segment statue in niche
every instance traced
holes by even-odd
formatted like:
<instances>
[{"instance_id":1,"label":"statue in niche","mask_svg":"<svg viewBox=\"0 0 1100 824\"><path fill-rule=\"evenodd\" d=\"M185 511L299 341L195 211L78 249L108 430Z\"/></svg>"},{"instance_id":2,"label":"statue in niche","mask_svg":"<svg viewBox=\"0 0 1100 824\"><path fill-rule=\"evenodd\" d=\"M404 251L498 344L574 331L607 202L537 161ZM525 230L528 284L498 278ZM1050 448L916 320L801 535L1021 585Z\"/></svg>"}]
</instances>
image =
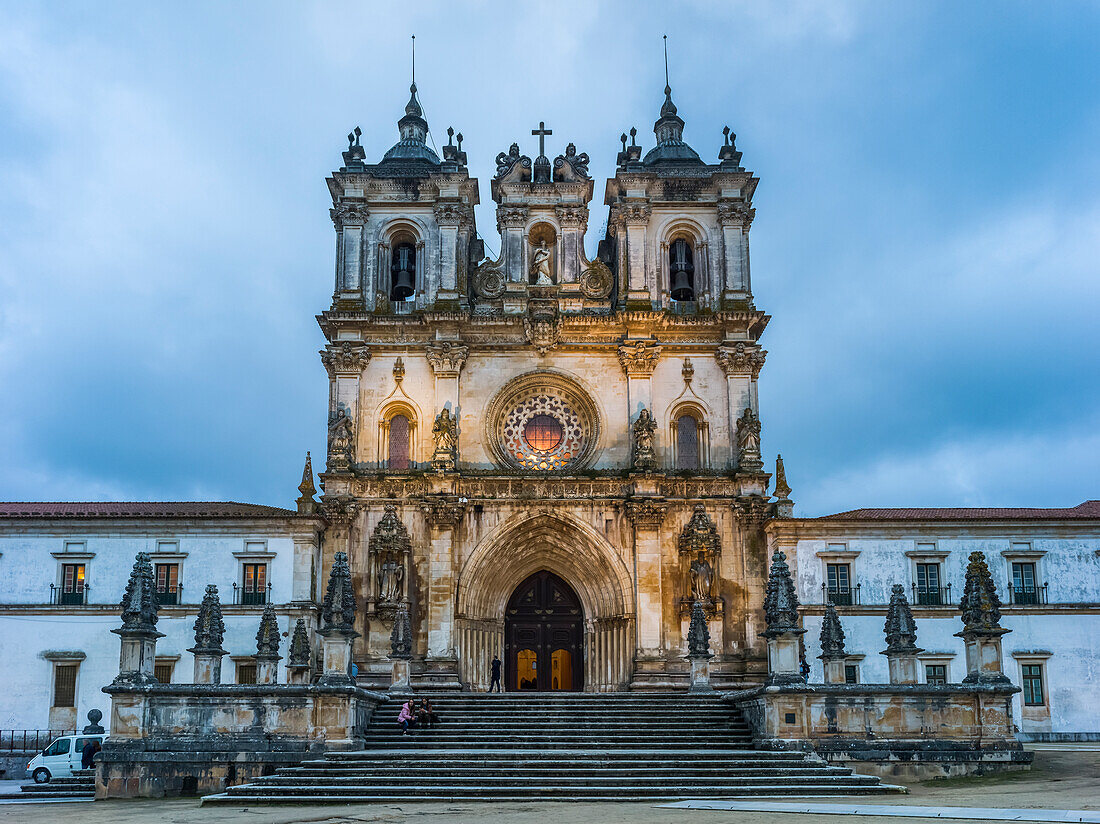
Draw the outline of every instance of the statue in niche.
<instances>
[{"instance_id":1,"label":"statue in niche","mask_svg":"<svg viewBox=\"0 0 1100 824\"><path fill-rule=\"evenodd\" d=\"M656 422L648 409L643 408L639 414L632 427L634 446L634 468L640 470L651 470L656 468L657 463L653 447L653 440L656 428Z\"/></svg>"},{"instance_id":2,"label":"statue in niche","mask_svg":"<svg viewBox=\"0 0 1100 824\"><path fill-rule=\"evenodd\" d=\"M553 281L551 275L551 251L547 248L545 240L540 240L539 246L534 250L531 267L531 275L538 276L534 285L541 286L553 286Z\"/></svg>"},{"instance_id":3,"label":"statue in niche","mask_svg":"<svg viewBox=\"0 0 1100 824\"><path fill-rule=\"evenodd\" d=\"M446 470L455 468L457 455L457 418L451 414L449 409L445 408L437 416L432 430L435 443L435 450L432 461L433 466L437 469Z\"/></svg>"},{"instance_id":4,"label":"statue in niche","mask_svg":"<svg viewBox=\"0 0 1100 824\"><path fill-rule=\"evenodd\" d=\"M380 578L379 584L380 600L385 603L396 604L401 600L403 593L403 586L404 570L400 561L390 559L383 563L379 574Z\"/></svg>"},{"instance_id":5,"label":"statue in niche","mask_svg":"<svg viewBox=\"0 0 1100 824\"><path fill-rule=\"evenodd\" d=\"M761 455L761 443L760 439L761 427L759 419L750 407L746 407L742 416L738 419L736 428L739 454L739 466L746 470L760 470L763 466Z\"/></svg>"},{"instance_id":6,"label":"statue in niche","mask_svg":"<svg viewBox=\"0 0 1100 824\"><path fill-rule=\"evenodd\" d=\"M348 468L352 459L352 440L354 433L352 421L344 409L340 408L329 426L329 464L335 468Z\"/></svg>"},{"instance_id":7,"label":"statue in niche","mask_svg":"<svg viewBox=\"0 0 1100 824\"><path fill-rule=\"evenodd\" d=\"M691 576L692 596L694 601L708 602L710 598L711 586L713 578L713 572L711 564L701 555L698 559L692 561L690 567Z\"/></svg>"}]
</instances>

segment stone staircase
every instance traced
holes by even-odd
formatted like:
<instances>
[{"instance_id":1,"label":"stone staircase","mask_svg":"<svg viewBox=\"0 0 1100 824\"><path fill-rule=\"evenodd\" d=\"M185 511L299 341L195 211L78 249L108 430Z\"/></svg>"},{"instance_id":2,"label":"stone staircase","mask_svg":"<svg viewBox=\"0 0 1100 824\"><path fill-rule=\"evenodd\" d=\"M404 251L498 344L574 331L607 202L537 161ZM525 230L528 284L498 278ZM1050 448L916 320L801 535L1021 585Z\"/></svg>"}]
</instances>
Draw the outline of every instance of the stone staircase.
<instances>
[{"instance_id":1,"label":"stone staircase","mask_svg":"<svg viewBox=\"0 0 1100 824\"><path fill-rule=\"evenodd\" d=\"M417 729L403 736L396 723L401 701L388 700L374 711L363 752L336 752L202 799L204 803L409 801L416 800L573 800L577 801L871 794L902 790L845 768L831 767L811 753L754 751L748 726L721 698L676 695L526 693L499 695L462 695L432 698L442 723L429 730Z\"/></svg>"},{"instance_id":2,"label":"stone staircase","mask_svg":"<svg viewBox=\"0 0 1100 824\"><path fill-rule=\"evenodd\" d=\"M25 802L94 800L95 792L95 770L76 770L71 777L55 778L44 784L29 783L20 786L20 793L0 793L0 800Z\"/></svg>"}]
</instances>

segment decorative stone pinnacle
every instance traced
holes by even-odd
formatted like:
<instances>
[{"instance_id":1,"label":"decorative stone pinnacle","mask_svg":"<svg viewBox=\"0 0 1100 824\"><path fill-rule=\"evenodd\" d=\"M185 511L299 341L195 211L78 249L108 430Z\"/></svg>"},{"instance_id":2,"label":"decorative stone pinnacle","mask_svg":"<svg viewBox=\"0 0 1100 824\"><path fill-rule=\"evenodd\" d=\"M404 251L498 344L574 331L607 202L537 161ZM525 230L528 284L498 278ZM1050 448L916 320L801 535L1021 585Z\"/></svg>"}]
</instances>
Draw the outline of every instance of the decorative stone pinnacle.
<instances>
[{"instance_id":1,"label":"decorative stone pinnacle","mask_svg":"<svg viewBox=\"0 0 1100 824\"><path fill-rule=\"evenodd\" d=\"M123 622L123 630L154 630L158 619L159 605L156 600L154 574L149 555L142 552L137 554L121 604L121 615Z\"/></svg>"},{"instance_id":2,"label":"decorative stone pinnacle","mask_svg":"<svg viewBox=\"0 0 1100 824\"><path fill-rule=\"evenodd\" d=\"M777 549L772 556L772 563L767 584L764 606L767 628L762 635L767 638L787 633L801 634L806 631L799 626L798 600L785 554Z\"/></svg>"},{"instance_id":3,"label":"decorative stone pinnacle","mask_svg":"<svg viewBox=\"0 0 1100 824\"><path fill-rule=\"evenodd\" d=\"M190 651L196 654L226 655L226 651L222 647L225 629L218 590L215 584L207 584L194 626L195 636L195 646Z\"/></svg>"},{"instance_id":4,"label":"decorative stone pinnacle","mask_svg":"<svg viewBox=\"0 0 1100 824\"><path fill-rule=\"evenodd\" d=\"M309 514L316 511L316 503L313 498L316 492L316 488L314 484L310 452L307 451L303 472L302 480L298 488L301 494L297 500L298 512L301 514Z\"/></svg>"},{"instance_id":5,"label":"decorative stone pinnacle","mask_svg":"<svg viewBox=\"0 0 1100 824\"><path fill-rule=\"evenodd\" d=\"M893 655L915 655L923 650L916 647L916 625L903 586L899 584L894 584L891 591L891 596L884 629L887 642L887 649L884 654Z\"/></svg>"},{"instance_id":6,"label":"decorative stone pinnacle","mask_svg":"<svg viewBox=\"0 0 1100 824\"><path fill-rule=\"evenodd\" d=\"M410 612L408 603L403 603L398 606L394 619L394 624L391 633L391 652L390 657L396 659L410 659L412 650L412 636Z\"/></svg>"},{"instance_id":7,"label":"decorative stone pinnacle","mask_svg":"<svg viewBox=\"0 0 1100 824\"><path fill-rule=\"evenodd\" d=\"M256 635L257 647L256 658L279 659L280 634L274 605L268 603L262 614L258 631Z\"/></svg>"},{"instance_id":8,"label":"decorative stone pinnacle","mask_svg":"<svg viewBox=\"0 0 1100 824\"><path fill-rule=\"evenodd\" d=\"M784 502L788 500L792 490L789 486L786 479L784 463L781 455L777 455L775 475L775 496L779 501Z\"/></svg>"},{"instance_id":9,"label":"decorative stone pinnacle","mask_svg":"<svg viewBox=\"0 0 1100 824\"><path fill-rule=\"evenodd\" d=\"M713 657L709 649L710 637L709 629L706 618L705 607L702 601L696 600L693 604L687 639L688 643L688 658L709 658Z\"/></svg>"},{"instance_id":10,"label":"decorative stone pinnacle","mask_svg":"<svg viewBox=\"0 0 1100 824\"><path fill-rule=\"evenodd\" d=\"M306 625L304 619L298 617L289 647L288 667L309 667L311 662L311 650Z\"/></svg>"},{"instance_id":11,"label":"decorative stone pinnacle","mask_svg":"<svg viewBox=\"0 0 1100 824\"><path fill-rule=\"evenodd\" d=\"M325 631L335 631L354 632L355 612L356 606L347 554L343 552L336 552L330 574L322 609L322 619Z\"/></svg>"},{"instance_id":12,"label":"decorative stone pinnacle","mask_svg":"<svg viewBox=\"0 0 1100 824\"><path fill-rule=\"evenodd\" d=\"M975 551L970 554L966 570L964 590L960 603L965 633L976 634L993 634L1000 635L1008 632L999 625L1001 603L997 594L984 553Z\"/></svg>"},{"instance_id":13,"label":"decorative stone pinnacle","mask_svg":"<svg viewBox=\"0 0 1100 824\"><path fill-rule=\"evenodd\" d=\"M828 601L825 609L820 636L822 654L818 657L823 660L838 660L846 657L845 644L845 636L835 607L832 602Z\"/></svg>"}]
</instances>

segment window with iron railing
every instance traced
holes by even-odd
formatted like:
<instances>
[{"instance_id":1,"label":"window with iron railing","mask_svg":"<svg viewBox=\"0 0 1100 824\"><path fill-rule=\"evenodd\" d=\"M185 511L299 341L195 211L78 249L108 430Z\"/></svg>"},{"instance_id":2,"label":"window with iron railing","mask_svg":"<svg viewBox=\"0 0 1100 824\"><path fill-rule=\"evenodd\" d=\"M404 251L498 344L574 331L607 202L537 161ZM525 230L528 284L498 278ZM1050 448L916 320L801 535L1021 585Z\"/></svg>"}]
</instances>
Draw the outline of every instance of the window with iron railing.
<instances>
[{"instance_id":1,"label":"window with iron railing","mask_svg":"<svg viewBox=\"0 0 1100 824\"><path fill-rule=\"evenodd\" d=\"M1036 565L1032 562L1012 562L1012 580L1009 585L1009 603L1015 605L1035 605L1047 603L1047 584L1037 585Z\"/></svg>"},{"instance_id":2,"label":"window with iron railing","mask_svg":"<svg viewBox=\"0 0 1100 824\"><path fill-rule=\"evenodd\" d=\"M859 584L852 588L850 565L845 563L828 563L826 567L826 582L823 586L824 596L836 606L849 606L859 603Z\"/></svg>"},{"instance_id":3,"label":"window with iron railing","mask_svg":"<svg viewBox=\"0 0 1100 824\"><path fill-rule=\"evenodd\" d=\"M63 605L82 605L86 603L87 584L84 564L71 563L62 565L62 581L60 587L51 584L51 603Z\"/></svg>"},{"instance_id":4,"label":"window with iron railing","mask_svg":"<svg viewBox=\"0 0 1100 824\"><path fill-rule=\"evenodd\" d=\"M243 568L243 581L240 592L239 602L243 605L262 605L267 603L267 597L269 590L269 586L267 582L267 563L244 563Z\"/></svg>"},{"instance_id":5,"label":"window with iron railing","mask_svg":"<svg viewBox=\"0 0 1100 824\"><path fill-rule=\"evenodd\" d=\"M158 563L155 567L155 581L157 602L161 605L175 605L180 603L182 586L179 582L179 563Z\"/></svg>"}]
</instances>

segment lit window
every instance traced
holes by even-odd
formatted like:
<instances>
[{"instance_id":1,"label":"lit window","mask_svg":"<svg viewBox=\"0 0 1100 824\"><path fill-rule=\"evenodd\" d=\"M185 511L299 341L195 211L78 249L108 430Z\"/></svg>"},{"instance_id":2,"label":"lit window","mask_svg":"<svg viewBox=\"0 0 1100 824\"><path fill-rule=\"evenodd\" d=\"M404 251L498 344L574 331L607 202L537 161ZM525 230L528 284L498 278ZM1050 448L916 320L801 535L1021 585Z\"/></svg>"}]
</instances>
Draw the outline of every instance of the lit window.
<instances>
[{"instance_id":1,"label":"lit window","mask_svg":"<svg viewBox=\"0 0 1100 824\"><path fill-rule=\"evenodd\" d=\"M241 603L245 605L262 605L266 603L267 584L266 563L245 563L243 567L243 583Z\"/></svg>"},{"instance_id":2,"label":"lit window","mask_svg":"<svg viewBox=\"0 0 1100 824\"><path fill-rule=\"evenodd\" d=\"M64 605L79 605L84 603L85 589L85 564L62 564L62 586L60 603Z\"/></svg>"},{"instance_id":3,"label":"lit window","mask_svg":"<svg viewBox=\"0 0 1100 824\"><path fill-rule=\"evenodd\" d=\"M564 433L563 428L559 421L548 415L539 414L531 418L524 427L524 439L532 449L541 452L547 452L554 449L561 443Z\"/></svg>"},{"instance_id":4,"label":"lit window","mask_svg":"<svg viewBox=\"0 0 1100 824\"><path fill-rule=\"evenodd\" d=\"M159 563L155 565L156 595L158 603L162 605L173 605L179 603L179 587L178 583L179 563Z\"/></svg>"}]
</instances>

